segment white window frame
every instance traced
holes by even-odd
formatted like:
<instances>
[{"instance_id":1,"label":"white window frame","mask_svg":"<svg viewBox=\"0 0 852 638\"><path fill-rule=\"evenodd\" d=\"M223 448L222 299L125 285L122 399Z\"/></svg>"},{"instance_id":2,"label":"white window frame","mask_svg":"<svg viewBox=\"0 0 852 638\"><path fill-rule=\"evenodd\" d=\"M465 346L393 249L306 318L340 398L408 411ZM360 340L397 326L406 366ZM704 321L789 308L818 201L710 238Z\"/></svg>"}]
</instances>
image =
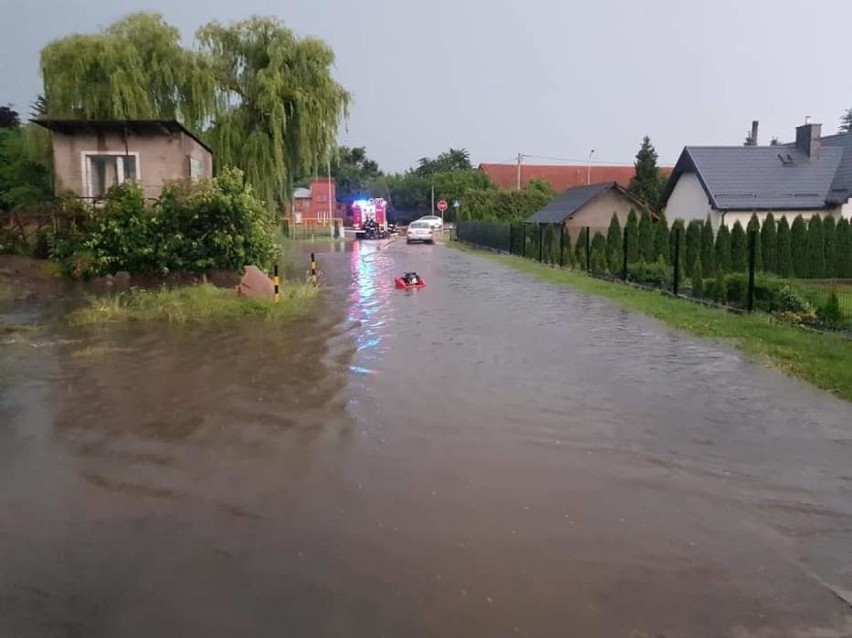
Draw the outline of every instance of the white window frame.
<instances>
[{"instance_id":1,"label":"white window frame","mask_svg":"<svg viewBox=\"0 0 852 638\"><path fill-rule=\"evenodd\" d=\"M93 199L93 189L91 167L89 157L94 156L109 156L119 158L116 166L117 178L117 183L121 184L125 181L124 176L124 163L122 158L126 156L131 156L135 158L136 170L136 175L135 180L141 182L142 176L139 152L107 151L88 150L86 151L81 151L81 166L82 170L84 195L86 198Z\"/></svg>"}]
</instances>

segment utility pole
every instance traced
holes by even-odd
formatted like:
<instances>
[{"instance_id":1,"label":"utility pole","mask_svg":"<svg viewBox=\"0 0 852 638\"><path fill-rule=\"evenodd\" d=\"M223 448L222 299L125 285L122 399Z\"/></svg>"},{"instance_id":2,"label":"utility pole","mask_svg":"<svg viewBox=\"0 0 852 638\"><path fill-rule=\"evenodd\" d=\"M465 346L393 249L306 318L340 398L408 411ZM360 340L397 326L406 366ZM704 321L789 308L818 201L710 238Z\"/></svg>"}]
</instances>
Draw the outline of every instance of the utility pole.
<instances>
[{"instance_id":1,"label":"utility pole","mask_svg":"<svg viewBox=\"0 0 852 638\"><path fill-rule=\"evenodd\" d=\"M589 153L587 164L587 186L591 185L590 184L590 179L591 161L594 150L592 149Z\"/></svg>"},{"instance_id":2,"label":"utility pole","mask_svg":"<svg viewBox=\"0 0 852 638\"><path fill-rule=\"evenodd\" d=\"M517 163L516 186L517 190L521 190L521 164L523 156L520 152L517 157Z\"/></svg>"},{"instance_id":3,"label":"utility pole","mask_svg":"<svg viewBox=\"0 0 852 638\"><path fill-rule=\"evenodd\" d=\"M430 215L433 215L435 211L434 188L434 176L432 177L431 190L431 206Z\"/></svg>"}]
</instances>

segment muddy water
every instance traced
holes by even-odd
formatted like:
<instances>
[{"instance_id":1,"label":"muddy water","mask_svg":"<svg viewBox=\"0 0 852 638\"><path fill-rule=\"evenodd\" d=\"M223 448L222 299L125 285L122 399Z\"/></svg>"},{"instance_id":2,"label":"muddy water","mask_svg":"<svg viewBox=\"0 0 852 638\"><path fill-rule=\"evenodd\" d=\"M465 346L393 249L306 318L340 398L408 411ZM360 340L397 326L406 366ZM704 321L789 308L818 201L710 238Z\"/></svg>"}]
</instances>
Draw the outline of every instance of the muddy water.
<instances>
[{"instance_id":1,"label":"muddy water","mask_svg":"<svg viewBox=\"0 0 852 638\"><path fill-rule=\"evenodd\" d=\"M292 325L204 329L124 327L77 333L58 329L0 347L0 636L723 636L852 636L852 539L852 412L849 405L748 361L727 347L690 338L595 299L535 281L491 261L440 247L380 242L317 255L327 284L319 313ZM415 269L429 282L424 291L394 291L393 275Z\"/></svg>"}]
</instances>

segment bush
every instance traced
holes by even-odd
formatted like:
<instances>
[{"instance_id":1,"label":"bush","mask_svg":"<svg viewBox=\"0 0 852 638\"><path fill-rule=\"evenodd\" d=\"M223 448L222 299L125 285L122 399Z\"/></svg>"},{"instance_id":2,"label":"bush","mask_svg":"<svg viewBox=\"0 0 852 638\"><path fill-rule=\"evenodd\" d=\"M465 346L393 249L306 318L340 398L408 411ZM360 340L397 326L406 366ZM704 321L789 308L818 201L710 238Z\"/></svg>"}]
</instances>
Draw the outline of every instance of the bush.
<instances>
[{"instance_id":1,"label":"bush","mask_svg":"<svg viewBox=\"0 0 852 638\"><path fill-rule=\"evenodd\" d=\"M640 262L628 265L628 280L637 283L662 288L666 288L670 287L673 279L673 269L662 258L653 263Z\"/></svg>"},{"instance_id":2,"label":"bush","mask_svg":"<svg viewBox=\"0 0 852 638\"><path fill-rule=\"evenodd\" d=\"M777 307L773 310L773 314L781 320L796 324L812 324L816 322L817 316L813 306L797 292L791 289L788 285L783 284L777 294L776 303Z\"/></svg>"},{"instance_id":3,"label":"bush","mask_svg":"<svg viewBox=\"0 0 852 638\"><path fill-rule=\"evenodd\" d=\"M691 279L693 296L697 298L702 298L704 291L704 284L702 268L700 257L696 257L692 268Z\"/></svg>"},{"instance_id":4,"label":"bush","mask_svg":"<svg viewBox=\"0 0 852 638\"><path fill-rule=\"evenodd\" d=\"M827 325L832 327L839 326L843 321L843 314L840 307L839 300L836 293L832 292L827 301L817 312L819 319Z\"/></svg>"},{"instance_id":5,"label":"bush","mask_svg":"<svg viewBox=\"0 0 852 638\"><path fill-rule=\"evenodd\" d=\"M104 207L92 210L79 225L73 224L52 239L52 256L61 262L64 273L78 277L96 276L122 271L164 274L171 271L199 272L210 269L238 270L251 263L263 267L270 265L276 253L278 242L276 222L244 182L240 171L227 170L215 179L199 183L167 186L153 207L146 207L141 188L135 183L127 182L111 189Z\"/></svg>"}]
</instances>

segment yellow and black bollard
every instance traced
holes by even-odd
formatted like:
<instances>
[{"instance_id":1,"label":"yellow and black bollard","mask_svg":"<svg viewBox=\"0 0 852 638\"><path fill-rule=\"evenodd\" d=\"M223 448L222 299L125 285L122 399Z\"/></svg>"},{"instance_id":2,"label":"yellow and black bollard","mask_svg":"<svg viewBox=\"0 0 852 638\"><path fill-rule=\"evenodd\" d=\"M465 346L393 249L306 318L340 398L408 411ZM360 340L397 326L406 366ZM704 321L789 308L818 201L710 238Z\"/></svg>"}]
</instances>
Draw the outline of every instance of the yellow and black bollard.
<instances>
[{"instance_id":1,"label":"yellow and black bollard","mask_svg":"<svg viewBox=\"0 0 852 638\"><path fill-rule=\"evenodd\" d=\"M311 256L310 282L314 285L318 284L317 283L317 271L316 264L315 255L312 251Z\"/></svg>"},{"instance_id":2,"label":"yellow and black bollard","mask_svg":"<svg viewBox=\"0 0 852 638\"><path fill-rule=\"evenodd\" d=\"M274 266L274 276L273 280L274 286L274 303L280 303L279 282L279 271L278 266L276 263Z\"/></svg>"}]
</instances>

